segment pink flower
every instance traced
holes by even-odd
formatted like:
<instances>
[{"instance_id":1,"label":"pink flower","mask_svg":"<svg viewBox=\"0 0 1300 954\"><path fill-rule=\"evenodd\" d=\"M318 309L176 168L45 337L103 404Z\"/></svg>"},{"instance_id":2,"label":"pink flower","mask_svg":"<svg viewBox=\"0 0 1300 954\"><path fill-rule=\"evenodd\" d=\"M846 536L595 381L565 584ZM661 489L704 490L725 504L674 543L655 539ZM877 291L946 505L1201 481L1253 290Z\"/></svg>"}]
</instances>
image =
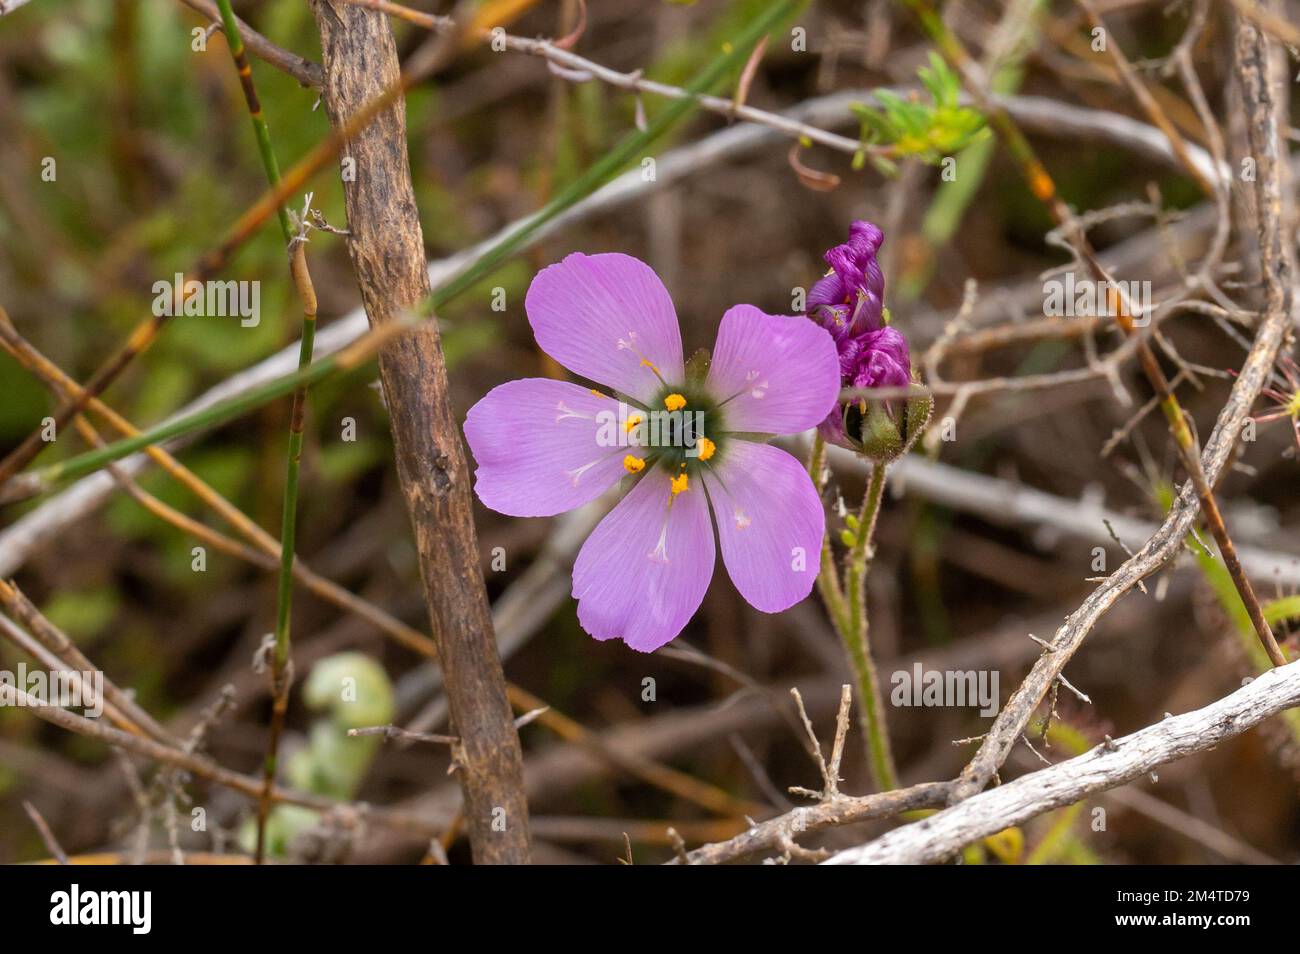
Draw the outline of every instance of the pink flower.
<instances>
[{"instance_id":1,"label":"pink flower","mask_svg":"<svg viewBox=\"0 0 1300 954\"><path fill-rule=\"evenodd\" d=\"M805 468L794 457L763 442L771 435L793 434L818 425L836 403L840 380L836 346L827 331L801 317L771 316L750 305L735 305L724 314L708 371L685 364L676 312L667 290L649 265L623 254L571 255L537 274L527 294L526 311L540 348L571 371L622 395L622 400L572 383L536 378L509 382L490 391L467 415L465 433L477 465L475 491L487 507L511 516L549 516L580 507L622 480L630 489L586 540L575 561L572 590L581 626L596 639L622 638L633 649L651 652L676 637L700 605L714 571L716 534L728 572L744 599L763 612L779 612L807 597L815 579L824 528L824 510Z\"/></svg>"}]
</instances>

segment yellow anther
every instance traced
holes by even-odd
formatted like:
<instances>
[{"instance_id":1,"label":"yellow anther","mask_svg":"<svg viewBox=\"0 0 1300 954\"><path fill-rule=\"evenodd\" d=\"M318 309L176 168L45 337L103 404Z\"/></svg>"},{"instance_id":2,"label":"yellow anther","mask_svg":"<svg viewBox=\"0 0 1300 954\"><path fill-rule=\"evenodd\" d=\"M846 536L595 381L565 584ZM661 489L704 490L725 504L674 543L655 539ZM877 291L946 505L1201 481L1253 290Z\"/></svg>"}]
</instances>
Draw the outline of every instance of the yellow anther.
<instances>
[{"instance_id":1,"label":"yellow anther","mask_svg":"<svg viewBox=\"0 0 1300 954\"><path fill-rule=\"evenodd\" d=\"M625 431L629 433L638 425L642 422L643 418L638 415L630 415L624 425Z\"/></svg>"},{"instance_id":2,"label":"yellow anther","mask_svg":"<svg viewBox=\"0 0 1300 954\"><path fill-rule=\"evenodd\" d=\"M659 375L659 369L648 359L642 358L640 362L641 365L649 368L657 375Z\"/></svg>"},{"instance_id":3,"label":"yellow anther","mask_svg":"<svg viewBox=\"0 0 1300 954\"><path fill-rule=\"evenodd\" d=\"M590 389L590 394L599 398L603 398L607 396L597 389Z\"/></svg>"},{"instance_id":4,"label":"yellow anther","mask_svg":"<svg viewBox=\"0 0 1300 954\"><path fill-rule=\"evenodd\" d=\"M686 406L687 402L683 395L676 393L668 394L664 399L665 406L670 412L680 410Z\"/></svg>"},{"instance_id":5,"label":"yellow anther","mask_svg":"<svg viewBox=\"0 0 1300 954\"><path fill-rule=\"evenodd\" d=\"M630 454L623 459L623 465L626 471L630 474L636 474L643 470L645 466L645 460Z\"/></svg>"},{"instance_id":6,"label":"yellow anther","mask_svg":"<svg viewBox=\"0 0 1300 954\"><path fill-rule=\"evenodd\" d=\"M1300 416L1300 389L1291 395L1291 397L1286 406L1286 412L1289 417L1295 418Z\"/></svg>"},{"instance_id":7,"label":"yellow anther","mask_svg":"<svg viewBox=\"0 0 1300 954\"><path fill-rule=\"evenodd\" d=\"M671 480L671 492L674 497L681 492L688 490L688 475L685 473L680 473Z\"/></svg>"},{"instance_id":8,"label":"yellow anther","mask_svg":"<svg viewBox=\"0 0 1300 954\"><path fill-rule=\"evenodd\" d=\"M697 442L698 452L698 459L701 461L708 461L714 454L716 450L716 446L714 442L704 437L700 437Z\"/></svg>"}]
</instances>

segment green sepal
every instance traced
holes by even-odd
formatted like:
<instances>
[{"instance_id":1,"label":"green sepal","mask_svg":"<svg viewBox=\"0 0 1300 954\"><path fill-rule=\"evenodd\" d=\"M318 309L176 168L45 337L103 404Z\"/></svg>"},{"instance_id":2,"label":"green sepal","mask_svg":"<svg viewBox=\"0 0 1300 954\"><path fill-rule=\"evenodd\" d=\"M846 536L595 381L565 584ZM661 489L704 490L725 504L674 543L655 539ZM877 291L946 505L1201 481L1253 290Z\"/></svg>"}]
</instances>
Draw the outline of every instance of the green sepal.
<instances>
[{"instance_id":1,"label":"green sepal","mask_svg":"<svg viewBox=\"0 0 1300 954\"><path fill-rule=\"evenodd\" d=\"M711 355L708 349L702 348L694 353L685 365L686 384L691 388L702 388L707 377L711 362Z\"/></svg>"},{"instance_id":2,"label":"green sepal","mask_svg":"<svg viewBox=\"0 0 1300 954\"><path fill-rule=\"evenodd\" d=\"M924 389L914 373L910 388L912 395L901 401L870 401L863 412L857 403L847 405L845 411L845 433L852 435L857 432L860 454L876 462L890 462L898 459L908 452L924 432L933 411L933 397Z\"/></svg>"}]
</instances>

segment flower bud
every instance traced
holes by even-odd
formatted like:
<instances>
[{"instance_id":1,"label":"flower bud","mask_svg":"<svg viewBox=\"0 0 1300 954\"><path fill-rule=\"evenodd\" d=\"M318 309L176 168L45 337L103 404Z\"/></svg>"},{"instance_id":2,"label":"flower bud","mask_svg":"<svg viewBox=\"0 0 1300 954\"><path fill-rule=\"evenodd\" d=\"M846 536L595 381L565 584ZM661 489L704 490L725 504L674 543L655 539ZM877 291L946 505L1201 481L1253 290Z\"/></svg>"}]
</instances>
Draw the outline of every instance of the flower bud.
<instances>
[{"instance_id":1,"label":"flower bud","mask_svg":"<svg viewBox=\"0 0 1300 954\"><path fill-rule=\"evenodd\" d=\"M871 400L846 405L844 428L846 435L856 435L853 448L867 458L881 463L894 461L907 453L924 431L933 410L933 397L914 379L910 385L912 396L889 401Z\"/></svg>"}]
</instances>

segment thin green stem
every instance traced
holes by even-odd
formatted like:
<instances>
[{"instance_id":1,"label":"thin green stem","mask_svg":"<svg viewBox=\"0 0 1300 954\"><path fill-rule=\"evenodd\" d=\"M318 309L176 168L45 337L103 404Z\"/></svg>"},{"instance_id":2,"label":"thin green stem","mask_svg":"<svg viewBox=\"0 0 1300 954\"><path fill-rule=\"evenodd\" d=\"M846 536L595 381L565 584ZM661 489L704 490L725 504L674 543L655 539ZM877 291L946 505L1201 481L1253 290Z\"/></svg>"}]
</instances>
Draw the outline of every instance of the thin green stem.
<instances>
[{"instance_id":1,"label":"thin green stem","mask_svg":"<svg viewBox=\"0 0 1300 954\"><path fill-rule=\"evenodd\" d=\"M291 632L290 627L293 590L297 508L307 386L300 383L293 392L286 456L286 471L283 498L274 647L271 661L272 711L263 770L263 787L258 806L255 860L258 865L265 861L266 831L277 769L279 744L287 712L290 687ZM229 47L240 80L268 184L274 190L282 180L244 46L230 0L217 0ZM305 257L305 242L296 242L287 205L281 199L276 210L284 242L289 249L290 271L302 305L304 314L298 364L300 374L312 361L316 323L316 299Z\"/></svg>"},{"instance_id":2,"label":"thin green stem","mask_svg":"<svg viewBox=\"0 0 1300 954\"><path fill-rule=\"evenodd\" d=\"M883 792L898 788L898 778L890 746L882 696L869 642L869 623L866 601L866 577L873 551L873 539L885 485L886 463L873 463L858 519L854 540L845 559L845 592L847 600L847 619L839 629L859 691L859 720L865 739L867 754L876 783Z\"/></svg>"},{"instance_id":3,"label":"thin green stem","mask_svg":"<svg viewBox=\"0 0 1300 954\"><path fill-rule=\"evenodd\" d=\"M291 413L293 424L290 431L288 442L281 531L281 572L278 587L275 663L281 666L287 662L289 643L289 626L294 555L293 544L296 538L296 507L298 495L298 481L304 436L303 421L307 388L300 388L294 393ZM305 323L301 349L309 355L314 335L315 319Z\"/></svg>"},{"instance_id":4,"label":"thin green stem","mask_svg":"<svg viewBox=\"0 0 1300 954\"><path fill-rule=\"evenodd\" d=\"M216 0L221 17L225 36L239 76L266 176L273 189L280 183L280 171L272 148L268 126L263 115L241 33L230 0ZM292 227L287 208L282 200L277 209L278 220L286 243L292 238Z\"/></svg>"},{"instance_id":5,"label":"thin green stem","mask_svg":"<svg viewBox=\"0 0 1300 954\"><path fill-rule=\"evenodd\" d=\"M273 703L268 743L263 769L263 789L259 804L255 861L260 864L265 858L266 832L278 762L278 748L286 717L291 683L291 619L296 541L296 522L300 468L303 444L307 386L299 385L293 393L286 456L286 474L283 496L279 571L277 593L277 615L271 669ZM299 356L299 370L311 364L317 320L317 302L306 260L304 241L292 244L290 270L299 296L303 304L303 325Z\"/></svg>"},{"instance_id":6,"label":"thin green stem","mask_svg":"<svg viewBox=\"0 0 1300 954\"><path fill-rule=\"evenodd\" d=\"M281 534L281 562L278 592L274 665L281 670L289 660L290 620L299 475L304 437L305 404L308 388L304 383L295 389L292 401L286 457L286 476L284 489ZM306 368L311 362L316 326L316 298L305 260L305 243L296 243L291 257L291 269L304 306L303 325L299 357L299 369Z\"/></svg>"}]
</instances>

